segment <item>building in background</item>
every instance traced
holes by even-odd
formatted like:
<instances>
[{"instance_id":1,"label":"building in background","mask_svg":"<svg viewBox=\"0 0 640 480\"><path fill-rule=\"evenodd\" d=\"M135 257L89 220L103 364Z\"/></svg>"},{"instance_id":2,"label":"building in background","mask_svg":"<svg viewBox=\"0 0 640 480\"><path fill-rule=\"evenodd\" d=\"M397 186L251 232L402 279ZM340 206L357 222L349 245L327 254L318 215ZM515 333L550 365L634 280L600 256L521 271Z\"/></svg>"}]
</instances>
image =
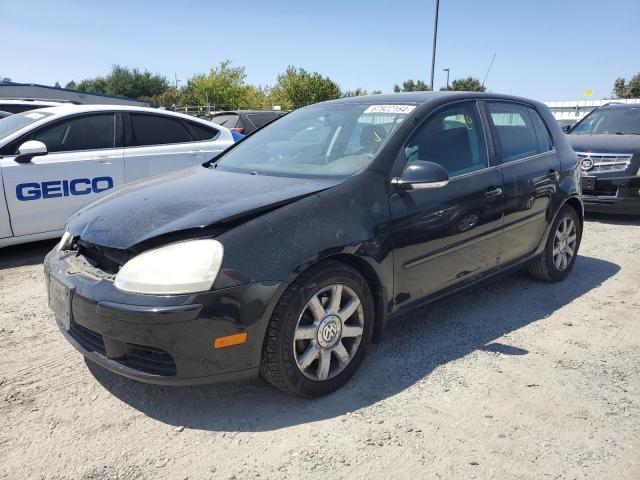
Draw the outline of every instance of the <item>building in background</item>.
<instances>
[{"instance_id":1,"label":"building in background","mask_svg":"<svg viewBox=\"0 0 640 480\"><path fill-rule=\"evenodd\" d=\"M636 104L640 105L640 99L607 99L605 100L582 100L560 101L554 101L544 102L549 108L553 114L556 120L564 122L567 124L574 124L596 108L603 105L612 103Z\"/></svg>"},{"instance_id":2,"label":"building in background","mask_svg":"<svg viewBox=\"0 0 640 480\"><path fill-rule=\"evenodd\" d=\"M146 107L152 106L151 101L141 100L119 96L115 96L98 93L93 93L57 87L35 84L14 83L3 78L0 82L0 99L34 99L71 102L81 104L99 104L126 105Z\"/></svg>"}]
</instances>

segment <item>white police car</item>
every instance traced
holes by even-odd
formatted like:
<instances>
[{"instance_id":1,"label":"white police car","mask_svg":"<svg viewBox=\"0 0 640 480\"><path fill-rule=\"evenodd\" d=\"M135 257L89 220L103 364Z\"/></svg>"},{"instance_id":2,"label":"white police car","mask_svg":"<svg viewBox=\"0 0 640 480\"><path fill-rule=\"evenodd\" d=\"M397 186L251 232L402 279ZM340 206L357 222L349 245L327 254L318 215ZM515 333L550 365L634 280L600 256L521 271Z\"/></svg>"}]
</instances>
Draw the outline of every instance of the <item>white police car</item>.
<instances>
[{"instance_id":1,"label":"white police car","mask_svg":"<svg viewBox=\"0 0 640 480\"><path fill-rule=\"evenodd\" d=\"M13 244L61 236L66 218L82 206L124 184L169 171L184 168L207 161L234 143L234 137L228 129L203 120L172 112L149 108L107 105L66 105L40 109L9 116L0 120L0 247Z\"/></svg>"}]
</instances>

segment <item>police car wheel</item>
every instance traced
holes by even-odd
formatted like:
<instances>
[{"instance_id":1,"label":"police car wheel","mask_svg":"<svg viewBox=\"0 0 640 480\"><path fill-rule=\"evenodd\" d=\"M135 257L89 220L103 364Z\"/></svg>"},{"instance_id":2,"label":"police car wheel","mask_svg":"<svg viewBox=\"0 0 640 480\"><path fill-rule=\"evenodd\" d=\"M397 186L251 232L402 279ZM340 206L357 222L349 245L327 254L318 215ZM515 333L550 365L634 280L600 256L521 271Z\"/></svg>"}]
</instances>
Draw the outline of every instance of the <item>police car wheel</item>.
<instances>
[{"instance_id":1,"label":"police car wheel","mask_svg":"<svg viewBox=\"0 0 640 480\"><path fill-rule=\"evenodd\" d=\"M283 294L272 316L265 338L261 366L261 375L277 388L283 391L309 397L317 397L331 393L346 383L359 367L371 338L374 316L373 298L368 284L356 270L340 262L330 261L304 272Z\"/></svg>"}]
</instances>

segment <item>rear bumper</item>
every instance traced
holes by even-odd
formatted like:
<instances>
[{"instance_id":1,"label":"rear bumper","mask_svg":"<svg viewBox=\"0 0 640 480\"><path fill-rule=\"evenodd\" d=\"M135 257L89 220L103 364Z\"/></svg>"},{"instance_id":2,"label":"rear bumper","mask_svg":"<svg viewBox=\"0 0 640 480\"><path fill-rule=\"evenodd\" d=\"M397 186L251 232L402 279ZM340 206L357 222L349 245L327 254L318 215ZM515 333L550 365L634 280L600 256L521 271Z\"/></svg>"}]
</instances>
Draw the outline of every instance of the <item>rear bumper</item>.
<instances>
[{"instance_id":1,"label":"rear bumper","mask_svg":"<svg viewBox=\"0 0 640 480\"><path fill-rule=\"evenodd\" d=\"M594 191L587 191L583 190L583 199L585 211L592 212L628 214L636 214L640 215L640 177L636 176L630 177L602 178L596 178L596 185Z\"/></svg>"},{"instance_id":2,"label":"rear bumper","mask_svg":"<svg viewBox=\"0 0 640 480\"><path fill-rule=\"evenodd\" d=\"M117 290L109 279L98 279L73 270L60 253L53 250L45 260L45 275L47 286L54 279L70 287L71 295L70 319L64 319L56 315L57 324L66 339L87 358L117 374L140 381L159 384L188 385L238 380L255 377L258 373L263 339L271 314L283 286L279 283L252 283L231 288L191 295L159 296L126 294ZM248 339L245 343L231 347L216 349L213 344L216 338L245 331Z\"/></svg>"}]
</instances>

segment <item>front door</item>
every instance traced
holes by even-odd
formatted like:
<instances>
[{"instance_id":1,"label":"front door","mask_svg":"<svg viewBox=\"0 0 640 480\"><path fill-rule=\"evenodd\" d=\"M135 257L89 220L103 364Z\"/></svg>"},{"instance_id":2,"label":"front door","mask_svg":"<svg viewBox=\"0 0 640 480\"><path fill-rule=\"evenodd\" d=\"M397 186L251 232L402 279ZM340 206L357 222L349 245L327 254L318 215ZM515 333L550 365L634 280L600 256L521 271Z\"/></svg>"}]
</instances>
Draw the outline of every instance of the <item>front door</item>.
<instances>
[{"instance_id":1,"label":"front door","mask_svg":"<svg viewBox=\"0 0 640 480\"><path fill-rule=\"evenodd\" d=\"M390 195L390 204L395 271L395 305L399 307L424 298L462 282L473 280L497 265L503 211L502 180L498 169L490 168L485 133L476 102L466 101L445 106L428 116L406 144L397 161L404 163L420 160L438 163L446 169L450 178L448 185L434 189L395 191Z\"/></svg>"},{"instance_id":2,"label":"front door","mask_svg":"<svg viewBox=\"0 0 640 480\"><path fill-rule=\"evenodd\" d=\"M116 148L116 120L113 112L68 118L37 130L27 138L40 141L46 144L49 154L33 158L28 164L15 163L15 156L7 156L0 160L5 193L14 236L19 236L61 230L69 216L88 203L124 183L123 148Z\"/></svg>"}]
</instances>

